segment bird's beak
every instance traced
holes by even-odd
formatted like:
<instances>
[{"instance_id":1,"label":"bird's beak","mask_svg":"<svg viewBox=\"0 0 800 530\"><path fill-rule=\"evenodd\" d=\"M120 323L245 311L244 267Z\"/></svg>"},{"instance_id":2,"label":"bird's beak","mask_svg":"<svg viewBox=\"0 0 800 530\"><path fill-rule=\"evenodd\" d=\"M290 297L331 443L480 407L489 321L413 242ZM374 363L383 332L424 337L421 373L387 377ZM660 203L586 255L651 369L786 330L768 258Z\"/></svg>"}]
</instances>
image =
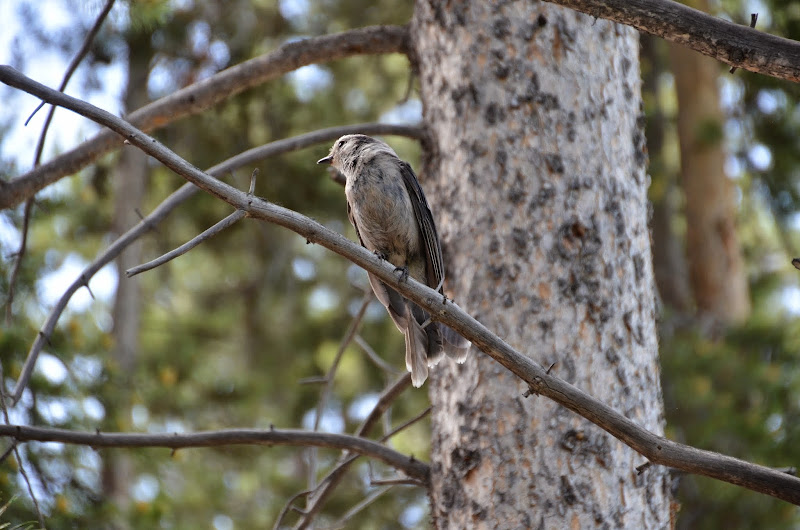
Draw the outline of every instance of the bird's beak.
<instances>
[{"instance_id":1,"label":"bird's beak","mask_svg":"<svg viewBox=\"0 0 800 530\"><path fill-rule=\"evenodd\" d=\"M317 161L317 164L331 164L332 162L332 156L327 156Z\"/></svg>"}]
</instances>

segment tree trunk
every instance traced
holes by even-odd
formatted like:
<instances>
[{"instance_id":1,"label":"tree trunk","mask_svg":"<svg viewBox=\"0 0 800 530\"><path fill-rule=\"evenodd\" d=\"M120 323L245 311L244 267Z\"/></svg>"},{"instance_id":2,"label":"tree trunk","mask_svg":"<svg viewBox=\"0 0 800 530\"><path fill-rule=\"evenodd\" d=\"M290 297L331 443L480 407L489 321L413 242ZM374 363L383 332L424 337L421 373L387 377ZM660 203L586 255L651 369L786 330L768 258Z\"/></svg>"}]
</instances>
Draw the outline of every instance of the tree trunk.
<instances>
[{"instance_id":1,"label":"tree trunk","mask_svg":"<svg viewBox=\"0 0 800 530\"><path fill-rule=\"evenodd\" d=\"M744 321L750 313L749 292L741 250L736 232L736 214L732 185L724 171L723 127L724 117L720 108L717 80L719 65L717 61L675 44L670 44L670 53L678 99L678 133L680 141L682 184L686 201L687 247L691 287L698 311L714 323L733 324ZM709 6L706 1L700 0L692 6L707 11Z\"/></svg>"},{"instance_id":2,"label":"tree trunk","mask_svg":"<svg viewBox=\"0 0 800 530\"><path fill-rule=\"evenodd\" d=\"M513 345L565 379L595 395L650 430L661 434L663 421L654 315L654 284L648 231L644 139L641 106L637 35L635 30L544 3L513 1L497 4L472 0L464 3L417 2L412 28L429 139L421 174L439 224L448 268L448 290L454 300ZM475 351L463 366L444 361L432 374L432 513L436 528L580 528L601 527L664 528L670 525L671 488L667 469L656 466L639 475L635 469L645 459L587 421L543 398L524 398L525 385L485 355Z\"/></svg>"}]
</instances>

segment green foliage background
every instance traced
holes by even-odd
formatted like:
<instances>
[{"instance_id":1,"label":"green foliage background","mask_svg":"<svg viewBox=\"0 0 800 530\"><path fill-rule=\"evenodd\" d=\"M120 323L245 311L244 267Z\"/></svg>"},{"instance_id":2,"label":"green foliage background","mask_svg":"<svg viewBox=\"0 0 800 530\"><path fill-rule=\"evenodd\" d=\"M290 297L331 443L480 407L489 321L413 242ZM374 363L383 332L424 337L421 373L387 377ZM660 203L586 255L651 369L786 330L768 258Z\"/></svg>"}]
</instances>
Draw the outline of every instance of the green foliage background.
<instances>
[{"instance_id":1,"label":"green foliage background","mask_svg":"<svg viewBox=\"0 0 800 530\"><path fill-rule=\"evenodd\" d=\"M321 387L300 381L326 372L367 286L364 272L285 230L246 220L184 256L137 279L144 293L140 346L135 371L126 374L114 362L109 301L98 300L86 311L67 311L44 355L67 370L59 382L39 370L14 418L27 423L77 429L168 432L240 427L308 427ZM691 317L666 310L661 322L661 351L669 435L688 443L772 466L795 466L800 458L798 345L800 332L796 314L784 309L787 292L798 296L797 274L787 263L797 241L799 186L797 86L739 71L721 82L729 103L729 120L722 129L739 174L741 230L755 310L749 323L712 340ZM26 444L20 448L51 528L95 528L127 525L134 528L251 528L269 526L288 498L306 488L307 453L299 449L248 447L170 451L155 449L124 452L131 464L131 503L118 509L103 497L103 460L120 453L51 444ZM110 62L125 62L129 46L146 47L151 57L148 94L152 100L229 66L274 49L287 40L375 24L404 24L411 18L412 3L396 1L226 1L150 2L119 2L82 70L84 88L108 89L92 70ZM377 120L393 110L414 108L416 93L402 105L410 73L405 56L351 58L320 66L310 77L290 76L248 91L201 115L178 121L155 135L198 167L208 167L255 145L329 126ZM0 330L0 359L7 384L14 381L47 311L38 280L76 257L87 263L110 242L115 153L38 197L26 257L18 280L12 322ZM324 145L259 163L258 195L301 212L354 238L346 218L343 191L313 163L328 150ZM800 523L796 508L764 496L708 480L680 476L681 528L791 528ZM358 413L388 381L355 345L348 347L338 372L324 426L351 432L360 421ZM228 205L199 193L144 239L144 256L154 257L176 247L231 212ZM350 523L355 528L425 527L425 494L417 489L398 486ZM668 94L659 101L645 93L649 114L659 110L666 116L665 149L650 155L654 194L678 168L669 71L659 77ZM18 3L29 31L21 37L72 55L96 13L74 0L60 0L80 16L81 24L60 35L42 31L29 5ZM384 359L402 370L402 340L380 305L372 302L361 334ZM13 456L0 466L0 505L15 497L0 516L0 522L22 523L36 519ZM389 475L388 469L363 463L354 467L327 507L322 521L333 522L370 492L369 475ZM760 29L800 39L800 2L783 2L761 15ZM179 177L153 163L143 212L149 212L182 183ZM423 422L396 437L393 447L424 459L428 452L428 425ZM425 389L407 391L392 409L391 424L397 425L427 407ZM4 178L26 171L27 154L2 161ZM14 248L2 247L0 291L6 292ZM418 146L394 137L390 141L407 160L417 160ZM18 113L0 112L0 143L14 122L25 118ZM772 162L767 168L754 163L752 148L757 144L769 150ZM20 227L22 207L0 213L4 222ZM227 178L246 189L251 166ZM722 7L745 20L742 6L731 0ZM16 66L24 71L37 57L15 56ZM321 473L338 455L321 451Z\"/></svg>"}]
</instances>

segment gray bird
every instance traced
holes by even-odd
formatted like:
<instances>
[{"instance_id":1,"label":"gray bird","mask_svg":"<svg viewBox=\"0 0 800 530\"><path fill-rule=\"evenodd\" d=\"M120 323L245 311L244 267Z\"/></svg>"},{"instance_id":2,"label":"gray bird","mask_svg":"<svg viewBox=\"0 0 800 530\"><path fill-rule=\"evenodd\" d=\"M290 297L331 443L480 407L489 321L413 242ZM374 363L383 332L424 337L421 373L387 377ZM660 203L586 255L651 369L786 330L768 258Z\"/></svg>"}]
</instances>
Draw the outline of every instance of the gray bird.
<instances>
[{"instance_id":1,"label":"gray bird","mask_svg":"<svg viewBox=\"0 0 800 530\"><path fill-rule=\"evenodd\" d=\"M396 266L396 270L443 293L444 269L440 242L429 206L415 174L409 164L399 159L394 150L385 142L363 135L344 135L334 143L328 156L319 160L319 164L330 164L344 174L348 216L356 231L362 246ZM376 296L387 309L393 321L405 337L406 365L411 374L413 386L420 387L428 377L428 367L436 364L445 352L460 363L465 360L470 343L453 330L441 323L429 321L430 315L417 305L405 298L374 275L369 274L370 284Z\"/></svg>"}]
</instances>

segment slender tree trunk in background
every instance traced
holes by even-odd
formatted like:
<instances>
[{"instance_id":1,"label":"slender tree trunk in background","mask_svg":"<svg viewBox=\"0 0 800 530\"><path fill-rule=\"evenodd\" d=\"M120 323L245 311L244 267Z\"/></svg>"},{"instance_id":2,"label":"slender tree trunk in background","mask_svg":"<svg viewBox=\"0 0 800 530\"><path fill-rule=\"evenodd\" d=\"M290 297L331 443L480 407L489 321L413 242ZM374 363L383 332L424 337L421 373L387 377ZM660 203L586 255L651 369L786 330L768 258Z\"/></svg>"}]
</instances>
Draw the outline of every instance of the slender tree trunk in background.
<instances>
[{"instance_id":1,"label":"slender tree trunk in background","mask_svg":"<svg viewBox=\"0 0 800 530\"><path fill-rule=\"evenodd\" d=\"M477 0L453 3L418 1L411 36L417 51L425 121L431 134L421 175L440 227L448 270L448 290L455 301L517 348L565 378L656 433L664 431L654 312L654 284L647 219L646 160L636 31L545 3L512 1L498 5ZM436 528L669 528L671 485L667 470L657 465L638 476L635 469L645 459L582 418L543 398L524 398L525 385L485 355L475 351L463 366L444 361L432 374L432 513Z\"/></svg>"},{"instance_id":2,"label":"slender tree trunk in background","mask_svg":"<svg viewBox=\"0 0 800 530\"><path fill-rule=\"evenodd\" d=\"M142 263L141 240L129 246L116 260L118 283L113 312L114 361L117 365L116 380L119 390L114 403L106 407L107 416L113 423L124 417L123 424L130 415L130 390L139 344L141 304L141 293L138 278L127 279L125 270ZM114 194L114 208L113 231L120 236L141 220L137 212L143 201L149 172L146 155L131 145L122 149L116 167L111 171ZM134 31L128 38L128 88L124 102L127 110L140 108L148 102L146 87L149 74L149 65L152 54L148 35ZM103 484L105 495L114 501L118 507L125 508L129 502L129 489L132 482L130 456L122 452L105 452L104 457Z\"/></svg>"},{"instance_id":3,"label":"slender tree trunk in background","mask_svg":"<svg viewBox=\"0 0 800 530\"><path fill-rule=\"evenodd\" d=\"M682 184L686 200L687 248L691 285L698 310L716 322L723 324L734 324L744 321L750 313L749 291L741 250L736 231L736 213L732 183L724 171L725 152L722 143L724 136L724 118L720 106L717 82L719 62L680 46L670 44L670 55L678 99L678 133L680 141ZM699 10L710 11L707 0L699 0L688 3Z\"/></svg>"},{"instance_id":4,"label":"slender tree trunk in background","mask_svg":"<svg viewBox=\"0 0 800 530\"><path fill-rule=\"evenodd\" d=\"M656 283L662 302L677 312L687 313L691 310L692 304L684 246L675 229L674 222L679 213L676 203L677 187L676 182L677 178L676 171L667 162L663 153L663 147L666 125L666 119L662 111L660 101L662 96L658 78L667 70L666 51L666 42L650 35L641 35L642 90L647 118L645 133L649 156L649 172L652 180L649 196L654 208L650 223L653 249L653 263Z\"/></svg>"}]
</instances>

